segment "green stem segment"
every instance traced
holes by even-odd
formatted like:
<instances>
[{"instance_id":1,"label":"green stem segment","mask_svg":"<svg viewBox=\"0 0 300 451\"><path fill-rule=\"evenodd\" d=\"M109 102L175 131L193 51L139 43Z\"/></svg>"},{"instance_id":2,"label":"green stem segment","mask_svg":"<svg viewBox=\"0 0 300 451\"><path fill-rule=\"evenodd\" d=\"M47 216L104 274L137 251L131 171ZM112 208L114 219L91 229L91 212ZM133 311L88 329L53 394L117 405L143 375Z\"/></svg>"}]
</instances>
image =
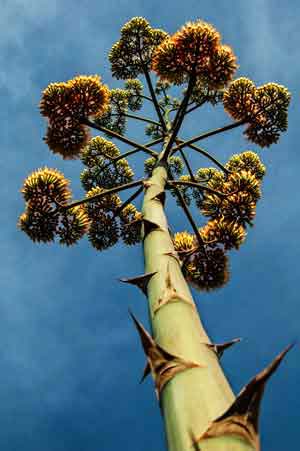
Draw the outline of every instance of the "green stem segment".
<instances>
[{"instance_id":1,"label":"green stem segment","mask_svg":"<svg viewBox=\"0 0 300 451\"><path fill-rule=\"evenodd\" d=\"M145 273L156 273L151 279L148 285L149 313L154 340L166 351L175 356L180 357L187 361L198 363L199 367L185 369L174 376L168 381L162 390L160 400L165 423L166 434L169 451L191 451L196 450L198 445L193 445L193 437L198 437L207 430L209 423L224 413L234 401L234 396L219 364L218 358L213 350L207 346L210 341L201 322L188 286L182 274L180 266L175 254L172 240L168 230L168 225L163 206L158 195L164 191L168 175L167 170L163 163L159 163L154 170L144 197L143 210L144 219L156 224L157 228L152 227L144 237ZM218 437L198 442L201 451L254 451L253 447L240 438L224 434ZM170 292L172 292L169 302L165 302ZM157 309L158 301L164 300Z\"/></svg>"}]
</instances>

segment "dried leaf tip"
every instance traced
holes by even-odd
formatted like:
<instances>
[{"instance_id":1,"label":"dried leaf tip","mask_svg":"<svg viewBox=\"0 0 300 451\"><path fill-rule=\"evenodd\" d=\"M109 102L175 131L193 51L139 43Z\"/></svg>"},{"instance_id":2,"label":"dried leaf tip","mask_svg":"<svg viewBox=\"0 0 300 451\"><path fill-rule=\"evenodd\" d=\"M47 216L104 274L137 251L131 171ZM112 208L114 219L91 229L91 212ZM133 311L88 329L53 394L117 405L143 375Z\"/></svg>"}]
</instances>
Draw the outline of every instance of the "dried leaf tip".
<instances>
[{"instance_id":1,"label":"dried leaf tip","mask_svg":"<svg viewBox=\"0 0 300 451\"><path fill-rule=\"evenodd\" d=\"M241 438L250 444L256 451L260 450L258 429L259 409L266 383L272 374L276 371L286 354L295 344L291 344L285 349L263 370L248 383L241 391L234 402L225 413L212 422L204 434L197 439L197 443L207 439L212 439L220 436L229 435Z\"/></svg>"},{"instance_id":2,"label":"dried leaf tip","mask_svg":"<svg viewBox=\"0 0 300 451\"><path fill-rule=\"evenodd\" d=\"M237 338L220 344L208 343L206 345L213 350L216 354L218 358L221 358L225 350L237 343L238 343L243 339L239 338Z\"/></svg>"}]
</instances>

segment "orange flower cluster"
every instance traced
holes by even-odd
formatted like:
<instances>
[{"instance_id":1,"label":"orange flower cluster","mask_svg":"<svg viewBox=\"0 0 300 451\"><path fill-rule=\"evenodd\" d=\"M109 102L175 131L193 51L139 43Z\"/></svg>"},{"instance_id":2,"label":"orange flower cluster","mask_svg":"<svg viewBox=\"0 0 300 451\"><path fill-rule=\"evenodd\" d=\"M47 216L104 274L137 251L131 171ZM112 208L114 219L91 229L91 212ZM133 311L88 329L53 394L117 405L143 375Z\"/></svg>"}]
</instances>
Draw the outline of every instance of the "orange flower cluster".
<instances>
[{"instance_id":1,"label":"orange flower cluster","mask_svg":"<svg viewBox=\"0 0 300 451\"><path fill-rule=\"evenodd\" d=\"M133 17L121 30L121 37L119 41L114 44L109 54L109 60L111 64L112 75L119 79L129 79L137 77L139 74L143 73L145 68L148 68L151 62L153 52L160 43L168 36L167 33L159 29L152 29L147 20L142 17Z\"/></svg>"},{"instance_id":2,"label":"orange flower cluster","mask_svg":"<svg viewBox=\"0 0 300 451\"><path fill-rule=\"evenodd\" d=\"M177 84L181 84L187 80L190 76L196 77L198 83L211 89L219 89L227 85L232 78L237 68L236 58L232 50L229 46L221 44L221 38L219 34L211 24L200 21L188 23L172 36L164 40L154 53L152 61L152 68L161 79Z\"/></svg>"},{"instance_id":3,"label":"orange flower cluster","mask_svg":"<svg viewBox=\"0 0 300 451\"><path fill-rule=\"evenodd\" d=\"M71 197L71 192L69 188L69 183L59 171L45 167L34 172L26 179L21 190L26 202L26 211L20 216L18 225L33 241L40 242L49 242L54 241L55 237L59 236L59 242L68 246L76 243L87 231L89 227L89 218L81 206L66 209L61 208L67 205L68 201Z\"/></svg>"},{"instance_id":4,"label":"orange flower cluster","mask_svg":"<svg viewBox=\"0 0 300 451\"><path fill-rule=\"evenodd\" d=\"M45 140L49 147L54 153L58 153L65 159L73 159L78 157L81 150L90 138L86 127L81 122L82 118L90 116L101 116L105 111L109 102L109 92L107 87L100 82L100 76L79 76L67 82L56 83L52 83L44 90L40 104L40 110L42 115L48 118L49 124Z\"/></svg>"},{"instance_id":5,"label":"orange flower cluster","mask_svg":"<svg viewBox=\"0 0 300 451\"><path fill-rule=\"evenodd\" d=\"M283 86L273 83L268 83L260 87L256 88L252 81L242 77L234 81L224 94L223 99L224 108L234 119L244 121L249 124L244 133L248 139L262 147L268 147L272 144L277 142L280 136L280 132L287 130L287 112L291 96L288 90Z\"/></svg>"}]
</instances>

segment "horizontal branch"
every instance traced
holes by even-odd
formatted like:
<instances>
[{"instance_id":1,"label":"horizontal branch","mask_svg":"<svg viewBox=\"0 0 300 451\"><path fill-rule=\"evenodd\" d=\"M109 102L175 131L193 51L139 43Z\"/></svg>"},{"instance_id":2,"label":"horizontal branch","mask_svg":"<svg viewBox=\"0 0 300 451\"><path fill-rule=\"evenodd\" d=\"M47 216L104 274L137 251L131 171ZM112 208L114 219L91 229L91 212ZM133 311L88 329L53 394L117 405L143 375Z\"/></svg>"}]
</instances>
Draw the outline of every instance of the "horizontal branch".
<instances>
[{"instance_id":1,"label":"horizontal branch","mask_svg":"<svg viewBox=\"0 0 300 451\"><path fill-rule=\"evenodd\" d=\"M95 123L91 121L87 118L82 118L81 123L97 130L101 131L106 134L123 142L131 146L139 149L152 156L156 156L157 154L151 150L144 146L117 133Z\"/></svg>"},{"instance_id":2,"label":"horizontal branch","mask_svg":"<svg viewBox=\"0 0 300 451\"><path fill-rule=\"evenodd\" d=\"M199 147L192 144L187 144L187 147L189 147L194 150L206 157L210 160L223 171L227 175L231 173L231 171L230 171L216 159L206 151L203 149ZM180 143L184 143L184 141L180 139L175 140ZM181 152L182 149L180 147L179 151Z\"/></svg>"},{"instance_id":3,"label":"horizontal branch","mask_svg":"<svg viewBox=\"0 0 300 451\"><path fill-rule=\"evenodd\" d=\"M188 146L196 142L204 139L217 134L233 129L246 123L248 121L242 120L228 125L221 128L215 129L211 131L205 133L201 135L199 135L184 142L183 142L175 147L173 149L172 153L173 153L182 148L186 146Z\"/></svg>"},{"instance_id":4,"label":"horizontal branch","mask_svg":"<svg viewBox=\"0 0 300 451\"><path fill-rule=\"evenodd\" d=\"M123 210L135 199L143 192L143 186L141 186L138 190L129 197L126 201L122 203L122 205L115 210L114 215L114 216L118 216L121 212Z\"/></svg>"},{"instance_id":5,"label":"horizontal branch","mask_svg":"<svg viewBox=\"0 0 300 451\"><path fill-rule=\"evenodd\" d=\"M122 113L121 115L125 117L126 117L141 121L151 124L153 124L159 127L161 127L161 124L158 122L145 117L132 114L128 113ZM119 116L119 114L115 113L117 114L112 114L112 116Z\"/></svg>"},{"instance_id":6,"label":"horizontal branch","mask_svg":"<svg viewBox=\"0 0 300 451\"><path fill-rule=\"evenodd\" d=\"M138 186L145 184L143 179L140 180L132 182L112 188L104 191L94 196L88 197L79 201L77 201L67 205L62 205L57 202L56 203L61 210L67 210L74 207L85 204L86 203L100 199L105 196Z\"/></svg>"},{"instance_id":7,"label":"horizontal branch","mask_svg":"<svg viewBox=\"0 0 300 451\"><path fill-rule=\"evenodd\" d=\"M199 189L200 190L204 190L213 194L217 195L221 197L226 197L233 194L234 193L226 194L222 193L206 186L200 184L196 182L188 181L174 181L168 180L167 183L167 185L172 186L186 186Z\"/></svg>"},{"instance_id":8,"label":"horizontal branch","mask_svg":"<svg viewBox=\"0 0 300 451\"><path fill-rule=\"evenodd\" d=\"M112 164L117 162L118 161L141 151L140 150L138 147L137 149L133 149L123 154L121 154L116 157L111 158L112 157L108 157L108 159L110 159L110 162L102 168L102 170L106 169L108 167ZM145 147L150 147L150 146L158 144L163 141L163 138L158 138L160 139L157 139L145 144ZM158 158L158 153L152 150L153 154L152 156L156 159Z\"/></svg>"}]
</instances>

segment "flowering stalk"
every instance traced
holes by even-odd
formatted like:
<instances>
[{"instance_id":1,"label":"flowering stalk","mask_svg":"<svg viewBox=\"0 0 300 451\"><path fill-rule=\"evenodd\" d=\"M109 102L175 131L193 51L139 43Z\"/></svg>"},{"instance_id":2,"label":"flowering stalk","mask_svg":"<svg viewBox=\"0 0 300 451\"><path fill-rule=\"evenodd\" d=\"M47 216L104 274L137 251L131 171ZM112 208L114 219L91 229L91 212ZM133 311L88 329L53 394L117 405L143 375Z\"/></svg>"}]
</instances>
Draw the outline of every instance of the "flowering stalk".
<instances>
[{"instance_id":1,"label":"flowering stalk","mask_svg":"<svg viewBox=\"0 0 300 451\"><path fill-rule=\"evenodd\" d=\"M201 323L190 291L181 271L180 263L174 256L174 246L168 230L168 225L163 206L161 202L157 200L157 191L164 192L167 178L167 171L163 165L158 165L149 181L150 185L145 194L142 211L145 219L150 221L157 226L144 237L145 273L156 273L151 279L148 285L149 315L151 322L154 340L165 350L173 355L195 363L198 367L187 369L179 373L167 383L160 395L169 451L190 451L192 444L190 430L197 434L205 431L211 421L225 412L234 400L234 395L220 367L216 353L207 344L211 343ZM231 448L215 448L217 450L247 451L252 448L247 447Z\"/></svg>"},{"instance_id":2,"label":"flowering stalk","mask_svg":"<svg viewBox=\"0 0 300 451\"><path fill-rule=\"evenodd\" d=\"M79 201L69 202L72 196L69 183L59 171L45 167L34 172L26 179L21 190L26 204L25 212L20 216L19 226L33 241L47 243L56 240L67 246L73 245L86 234L92 246L100 252L122 241L130 246L143 240L145 272L142 276L121 280L138 286L147 296L152 335L131 315L139 333L147 360L143 378L152 373L159 403L164 417L168 451L259 451L258 419L260 402L267 381L277 368L290 347L277 356L270 365L249 382L235 398L219 364L223 351L241 339L236 339L218 345L211 342L202 324L188 286L207 291L222 287L229 278L227 251L239 248L245 239L247 225L252 225L258 200L261 196L260 184L266 169L256 154L250 150L234 156L224 165L193 143L246 124L244 133L248 139L264 148L278 141L281 132L287 130L287 110L291 96L285 87L272 83L256 88L253 82L244 78L231 81L237 66L235 57L230 47L222 44L220 34L211 25L201 21L187 24L172 36L161 30L152 28L144 18L135 17L122 28L120 40L112 47L109 57L113 76L124 81L124 89L108 89L98 76L79 76L67 82L51 83L43 93L39 109L49 122L45 139L51 150L66 159L80 158L85 167L80 176L87 197ZM178 136L186 115L207 102L215 105L220 102L236 122L184 141ZM176 197L194 233L183 231L171 236L164 208L167 189ZM143 145L124 136L127 118L148 122L146 133L153 140ZM152 156L143 163L147 179L133 180L134 172L125 158L141 151ZM187 145L220 168L199 168L195 173L182 149ZM127 112L142 109L142 99L151 100L159 122ZM122 154L114 143L100 136L90 138L88 126L135 148ZM199 229L188 207L193 200L201 215L208 218L207 224ZM181 101L166 94L172 83L176 85L186 84ZM142 213L131 203L145 190ZM135 187L140 187L122 203L118 193ZM144 75L151 97L144 94L138 75ZM155 89L149 71L154 71L159 77ZM164 146L160 153L149 148L162 142ZM189 174L183 176L184 162ZM172 111L176 111L174 119L169 118ZM178 150L182 158L174 155Z\"/></svg>"}]
</instances>

